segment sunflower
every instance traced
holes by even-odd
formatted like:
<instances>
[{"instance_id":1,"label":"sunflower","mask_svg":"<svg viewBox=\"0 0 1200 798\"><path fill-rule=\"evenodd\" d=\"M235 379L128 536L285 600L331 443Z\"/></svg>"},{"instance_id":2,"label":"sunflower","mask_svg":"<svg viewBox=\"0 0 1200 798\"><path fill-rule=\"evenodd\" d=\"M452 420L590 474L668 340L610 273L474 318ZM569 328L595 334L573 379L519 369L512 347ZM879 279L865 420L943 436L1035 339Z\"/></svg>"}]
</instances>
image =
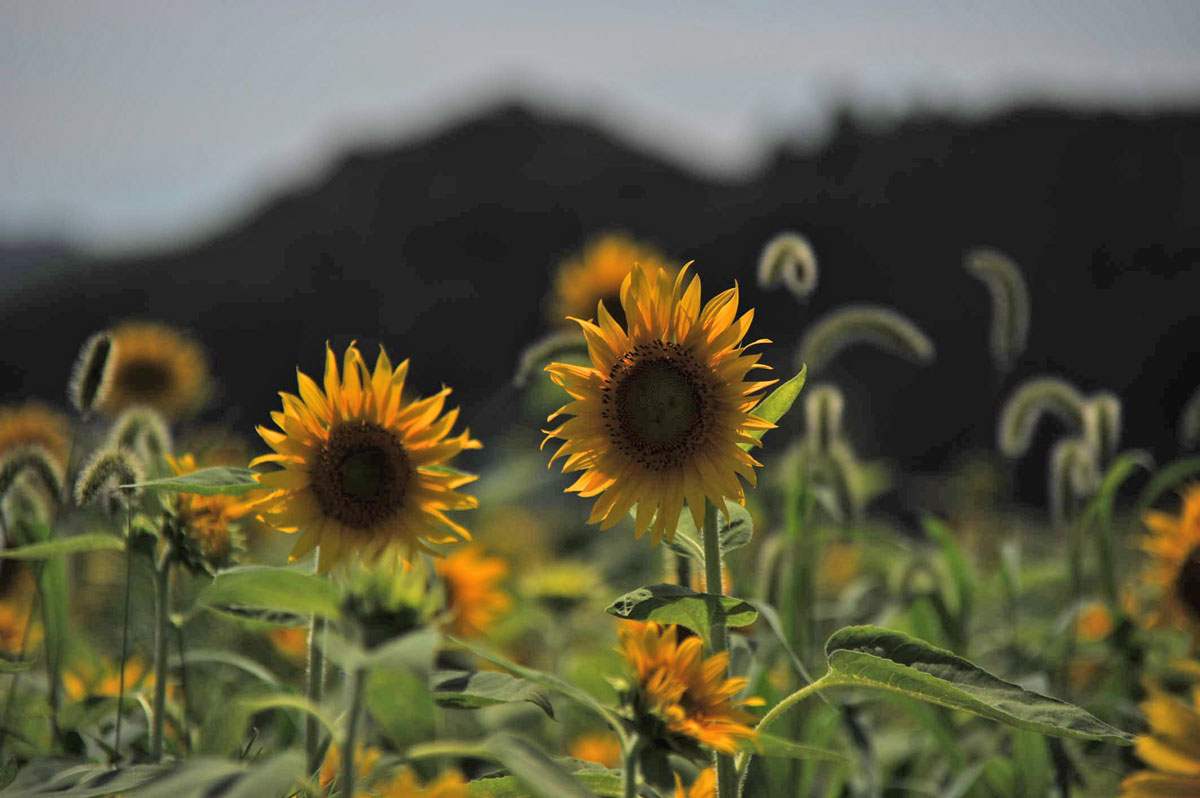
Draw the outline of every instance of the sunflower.
<instances>
[{"instance_id":1,"label":"sunflower","mask_svg":"<svg viewBox=\"0 0 1200 798\"><path fill-rule=\"evenodd\" d=\"M423 400L405 403L402 398L408 360L393 369L382 346L372 374L353 343L347 348L340 378L336 357L327 345L323 392L307 375L297 371L300 397L281 392L284 410L271 415L281 432L259 427L258 432L276 453L255 458L250 466L271 462L281 465L281 470L259 475L258 480L273 491L259 507L259 519L286 533L302 532L290 556L294 560L319 547L319 569L324 572L356 551L373 558L392 545L401 545L410 558L417 549L434 553L425 542L441 543L471 539L466 529L448 518L445 511L475 508L477 500L454 490L476 479L443 465L462 450L481 448L466 430L455 438L446 437L457 418L457 409L442 413L449 388Z\"/></svg>"},{"instance_id":2,"label":"sunflower","mask_svg":"<svg viewBox=\"0 0 1200 798\"><path fill-rule=\"evenodd\" d=\"M63 673L63 686L68 696L76 702L91 697L118 697L121 685L120 665L106 658L102 658L98 665L84 661L79 662ZM138 691L151 692L155 683L155 677L140 658L134 656L125 661L124 684L126 695Z\"/></svg>"},{"instance_id":3,"label":"sunflower","mask_svg":"<svg viewBox=\"0 0 1200 798\"><path fill-rule=\"evenodd\" d=\"M677 773L676 775L676 785L675 798L716 798L716 770L708 767L699 774L689 789L685 790Z\"/></svg>"},{"instance_id":4,"label":"sunflower","mask_svg":"<svg viewBox=\"0 0 1200 798\"><path fill-rule=\"evenodd\" d=\"M378 798L467 798L468 794L467 783L460 772L454 770L443 773L433 782L422 786L414 771L406 766L396 772L390 780L374 787Z\"/></svg>"},{"instance_id":5,"label":"sunflower","mask_svg":"<svg viewBox=\"0 0 1200 798\"><path fill-rule=\"evenodd\" d=\"M1076 638L1083 642L1098 642L1107 638L1113 630L1113 620L1112 615L1107 606L1100 602L1092 602L1081 609L1076 621Z\"/></svg>"},{"instance_id":6,"label":"sunflower","mask_svg":"<svg viewBox=\"0 0 1200 798\"><path fill-rule=\"evenodd\" d=\"M61 468L65 470L70 453L70 423L65 416L40 403L30 402L20 406L0 407L0 454L20 446L41 446Z\"/></svg>"},{"instance_id":7,"label":"sunflower","mask_svg":"<svg viewBox=\"0 0 1200 798\"><path fill-rule=\"evenodd\" d=\"M1200 686L1193 689L1191 706L1180 702L1158 687L1149 684L1150 697L1140 705L1150 726L1149 733L1137 737L1135 752L1151 768L1126 777L1122 783L1121 798L1163 798L1167 796L1200 796Z\"/></svg>"},{"instance_id":8,"label":"sunflower","mask_svg":"<svg viewBox=\"0 0 1200 798\"><path fill-rule=\"evenodd\" d=\"M30 608L32 596L15 595L0 601L0 651L9 656L18 657L33 650L41 640L41 628L36 619L31 617Z\"/></svg>"},{"instance_id":9,"label":"sunflower","mask_svg":"<svg viewBox=\"0 0 1200 798\"><path fill-rule=\"evenodd\" d=\"M762 445L752 434L775 426L751 413L761 398L757 392L774 382L746 382L744 376L758 365L759 355L746 355L742 341L749 328L754 311L737 316L738 290L736 286L711 299L701 310L699 277L688 279L686 266L673 281L665 269L636 266L621 287L621 301L629 321L628 332L616 323L601 302L597 309L599 324L577 319L586 336L593 368L553 362L546 369L573 399L547 420L565 413L574 417L548 432L543 445L554 437L564 441L550 461L565 457L563 472L584 471L566 491L597 498L588 521L608 530L637 504L635 535L640 538L649 527L655 545L663 535L672 541L685 498L698 529L703 525L706 497L727 514L726 498L745 504L739 475L753 485L757 463L742 447Z\"/></svg>"},{"instance_id":10,"label":"sunflower","mask_svg":"<svg viewBox=\"0 0 1200 798\"><path fill-rule=\"evenodd\" d=\"M1150 626L1173 626L1200 633L1200 482L1187 487L1183 494L1183 505L1178 517L1155 511L1148 512L1142 519L1153 534L1142 542L1142 548L1154 559L1143 575L1143 582L1161 589L1161 596L1157 610L1152 613L1148 621Z\"/></svg>"},{"instance_id":11,"label":"sunflower","mask_svg":"<svg viewBox=\"0 0 1200 798\"><path fill-rule=\"evenodd\" d=\"M506 561L497 557L485 557L481 546L471 545L460 549L435 563L436 571L442 578L446 593L446 605L452 617L448 624L451 633L465 637L482 637L500 615L511 607L511 598L496 585L508 575L509 567Z\"/></svg>"},{"instance_id":12,"label":"sunflower","mask_svg":"<svg viewBox=\"0 0 1200 798\"><path fill-rule=\"evenodd\" d=\"M725 678L730 654L726 652L703 658L701 638L692 635L679 642L676 627L646 623L639 626L627 624L620 628L620 651L633 668L637 679L630 696L636 719L651 739L657 739L682 752L692 751L696 743L705 744L722 753L730 754L738 750L738 741L754 739L756 732L748 725L755 718L741 707L762 705L761 698L738 702L733 699L748 683L744 678Z\"/></svg>"},{"instance_id":13,"label":"sunflower","mask_svg":"<svg viewBox=\"0 0 1200 798\"><path fill-rule=\"evenodd\" d=\"M672 276L678 271L678 267L669 263L659 251L622 233L606 233L594 239L586 245L582 251L563 261L558 268L550 308L551 323L560 324L568 317L589 318L598 302L606 300L616 306L623 282L635 264L668 271Z\"/></svg>"},{"instance_id":14,"label":"sunflower","mask_svg":"<svg viewBox=\"0 0 1200 798\"><path fill-rule=\"evenodd\" d=\"M201 560L213 567L221 567L229 563L240 537L230 530L230 525L249 513L263 497L263 491L253 491L244 497L236 497L228 495L176 494L176 511L189 548L193 548ZM177 476L191 473L199 469L193 454L184 454L177 458L170 456L165 457L173 473Z\"/></svg>"},{"instance_id":15,"label":"sunflower","mask_svg":"<svg viewBox=\"0 0 1200 798\"><path fill-rule=\"evenodd\" d=\"M621 743L611 731L585 733L571 741L569 748L569 755L576 759L596 763L608 768L615 768L620 765L622 757Z\"/></svg>"},{"instance_id":16,"label":"sunflower","mask_svg":"<svg viewBox=\"0 0 1200 798\"><path fill-rule=\"evenodd\" d=\"M126 322L113 329L111 349L96 394L94 409L107 416L114 416L130 406L143 405L151 407L169 419L176 419L198 410L206 398L210 389L207 359L201 346L182 332L166 325L150 322Z\"/></svg>"},{"instance_id":17,"label":"sunflower","mask_svg":"<svg viewBox=\"0 0 1200 798\"><path fill-rule=\"evenodd\" d=\"M327 790L341 773L341 758L339 746L335 743L330 743L318 773L318 785L323 790ZM354 767L357 781L369 779L374 772L382 753L378 748L365 746L360 744L356 748Z\"/></svg>"}]
</instances>

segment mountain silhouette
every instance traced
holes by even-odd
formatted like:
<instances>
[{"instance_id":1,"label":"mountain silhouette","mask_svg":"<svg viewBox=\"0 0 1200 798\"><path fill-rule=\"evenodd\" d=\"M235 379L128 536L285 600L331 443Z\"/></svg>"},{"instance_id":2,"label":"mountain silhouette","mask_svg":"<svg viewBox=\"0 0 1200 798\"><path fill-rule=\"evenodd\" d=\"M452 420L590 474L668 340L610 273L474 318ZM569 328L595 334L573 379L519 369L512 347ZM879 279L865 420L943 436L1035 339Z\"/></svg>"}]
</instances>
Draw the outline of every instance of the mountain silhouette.
<instances>
[{"instance_id":1,"label":"mountain silhouette","mask_svg":"<svg viewBox=\"0 0 1200 798\"><path fill-rule=\"evenodd\" d=\"M1009 390L1026 376L1063 374L1086 391L1112 390L1125 397L1126 444L1173 456L1177 414L1200 378L1200 110L1140 115L1026 108L975 120L923 113L877 130L843 113L820 147L780 146L757 173L734 181L699 176L639 151L588 123L505 103L421 139L350 153L320 175L260 206L226 231L182 249L100 260L75 256L43 280L26 280L5 298L0 326L4 349L0 396L62 398L72 360L85 336L125 317L156 318L190 328L209 348L219 383L212 415L248 431L278 405L277 390L294 390L294 367L320 371L324 343L384 343L395 360L411 355L414 379L423 393L450 384L472 430L485 439L517 415L518 394L508 386L520 350L547 330L543 302L555 264L600 230L623 229L683 261L694 259L709 295L739 280L746 306L758 308L752 337L770 337L764 356L782 378L793 370L797 342L806 324L843 303L867 301L895 306L931 335L939 351L932 366L915 365L869 349L849 350L822 376L842 384L848 396L847 423L861 452L891 457L904 469L942 466L964 447L993 447L996 412ZM979 244L997 247L1021 265L1033 299L1030 343L1012 375L995 376L986 345L991 312L986 288L963 269L963 253ZM762 292L753 279L762 244L783 228L807 235L821 263L820 287L805 305L784 292Z\"/></svg>"}]
</instances>

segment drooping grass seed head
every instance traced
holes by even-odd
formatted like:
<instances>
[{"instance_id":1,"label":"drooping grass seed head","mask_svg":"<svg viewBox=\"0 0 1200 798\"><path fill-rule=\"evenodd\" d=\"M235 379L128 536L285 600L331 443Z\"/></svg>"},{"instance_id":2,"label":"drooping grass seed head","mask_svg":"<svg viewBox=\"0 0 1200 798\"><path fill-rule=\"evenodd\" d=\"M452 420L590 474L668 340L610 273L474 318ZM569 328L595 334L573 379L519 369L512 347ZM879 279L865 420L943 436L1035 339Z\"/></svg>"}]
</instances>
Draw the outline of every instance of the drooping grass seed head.
<instances>
[{"instance_id":1,"label":"drooping grass seed head","mask_svg":"<svg viewBox=\"0 0 1200 798\"><path fill-rule=\"evenodd\" d=\"M114 515L128 507L141 489L120 487L143 482L144 472L138 458L126 449L105 448L97 451L84 466L76 482L74 496L77 505L82 506L97 504L107 512Z\"/></svg>"},{"instance_id":2,"label":"drooping grass seed head","mask_svg":"<svg viewBox=\"0 0 1200 798\"><path fill-rule=\"evenodd\" d=\"M0 456L15 448L31 446L41 447L52 457L60 469L66 470L70 454L71 426L69 419L61 413L38 402L28 402L23 405L0 407Z\"/></svg>"},{"instance_id":3,"label":"drooping grass seed head","mask_svg":"<svg viewBox=\"0 0 1200 798\"><path fill-rule=\"evenodd\" d=\"M867 344L887 352L921 364L931 363L935 356L935 348L931 339L912 321L892 308L872 305L851 305L830 312L812 324L805 333L801 341L796 361L798 365L806 364L811 374L819 373L841 352L853 346Z\"/></svg>"},{"instance_id":4,"label":"drooping grass seed head","mask_svg":"<svg viewBox=\"0 0 1200 798\"><path fill-rule=\"evenodd\" d=\"M1200 441L1200 389L1197 389L1184 405L1179 420L1179 438L1182 445L1185 449L1194 449Z\"/></svg>"},{"instance_id":5,"label":"drooping grass seed head","mask_svg":"<svg viewBox=\"0 0 1200 798\"><path fill-rule=\"evenodd\" d=\"M989 339L991 353L998 370L1002 373L1008 373L1026 348L1030 324L1030 304L1027 286L1021 273L1016 264L1004 254L994 249L982 248L968 251L964 264L970 273L984 282L991 296L993 314Z\"/></svg>"},{"instance_id":6,"label":"drooping grass seed head","mask_svg":"<svg viewBox=\"0 0 1200 798\"><path fill-rule=\"evenodd\" d=\"M1084 408L1084 435L1092 444L1096 451L1099 463L1102 470L1115 457L1119 447L1122 431L1122 403L1120 397L1110 392L1102 392L1091 396L1086 400Z\"/></svg>"},{"instance_id":7,"label":"drooping grass seed head","mask_svg":"<svg viewBox=\"0 0 1200 798\"><path fill-rule=\"evenodd\" d=\"M173 453L173 440L168 424L161 414L152 407L144 406L134 406L126 409L119 415L109 431L107 442L107 447L135 452L147 466L152 466Z\"/></svg>"},{"instance_id":8,"label":"drooping grass seed head","mask_svg":"<svg viewBox=\"0 0 1200 798\"><path fill-rule=\"evenodd\" d=\"M997 436L999 450L1007 457L1018 458L1028 451L1037 425L1045 415L1053 415L1076 433L1084 431L1085 426L1084 411L1085 399L1078 389L1065 380L1057 377L1040 377L1028 380L1016 388L1001 410Z\"/></svg>"},{"instance_id":9,"label":"drooping grass seed head","mask_svg":"<svg viewBox=\"0 0 1200 798\"><path fill-rule=\"evenodd\" d=\"M782 284L799 299L806 299L816 288L818 281L818 267L816 255L808 240L798 233L787 231L778 234L767 243L760 256L757 274L759 288L772 289Z\"/></svg>"},{"instance_id":10,"label":"drooping grass seed head","mask_svg":"<svg viewBox=\"0 0 1200 798\"><path fill-rule=\"evenodd\" d=\"M1090 440L1082 437L1063 439L1054 445L1050 455L1048 494L1054 523L1059 526L1069 520L1069 514L1084 501L1095 493L1099 485L1100 476L1097 461L1097 453Z\"/></svg>"},{"instance_id":11,"label":"drooping grass seed head","mask_svg":"<svg viewBox=\"0 0 1200 798\"><path fill-rule=\"evenodd\" d=\"M17 483L20 478L27 474L37 479L57 502L64 495L65 475L63 468L49 450L38 444L13 446L0 456L0 498L4 498Z\"/></svg>"},{"instance_id":12,"label":"drooping grass seed head","mask_svg":"<svg viewBox=\"0 0 1200 798\"><path fill-rule=\"evenodd\" d=\"M835 443L842 436L842 423L845 405L844 395L835 385L824 383L813 387L806 392L804 404L806 425L806 436L818 456L828 456Z\"/></svg>"},{"instance_id":13,"label":"drooping grass seed head","mask_svg":"<svg viewBox=\"0 0 1200 798\"><path fill-rule=\"evenodd\" d=\"M68 387L68 393L74 407L85 416L91 413L98 403L103 402L111 388L114 340L111 331L105 330L92 335L84 343L72 371Z\"/></svg>"}]
</instances>

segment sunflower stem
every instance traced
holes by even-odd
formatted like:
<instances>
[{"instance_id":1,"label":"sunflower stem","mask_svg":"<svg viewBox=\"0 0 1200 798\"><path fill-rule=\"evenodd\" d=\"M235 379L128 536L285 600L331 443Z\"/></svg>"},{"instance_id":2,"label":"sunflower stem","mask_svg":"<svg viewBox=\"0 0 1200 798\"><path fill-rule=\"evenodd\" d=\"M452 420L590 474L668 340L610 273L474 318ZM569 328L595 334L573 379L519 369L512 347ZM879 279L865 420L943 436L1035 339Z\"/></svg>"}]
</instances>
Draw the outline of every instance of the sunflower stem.
<instances>
[{"instance_id":1,"label":"sunflower stem","mask_svg":"<svg viewBox=\"0 0 1200 798\"><path fill-rule=\"evenodd\" d=\"M342 798L354 798L354 788L355 770L354 765L359 721L365 690L366 676L367 672L365 668L357 668L352 675L352 691L351 704L341 762L342 768L340 789Z\"/></svg>"},{"instance_id":2,"label":"sunflower stem","mask_svg":"<svg viewBox=\"0 0 1200 798\"><path fill-rule=\"evenodd\" d=\"M325 628L325 622L323 618L313 615L309 628L307 697L315 704L320 704L323 682L323 657L321 644ZM305 722L305 740L307 767L306 772L310 774L314 773L321 767L320 754L320 736L321 730L318 720L309 714Z\"/></svg>"},{"instance_id":3,"label":"sunflower stem","mask_svg":"<svg viewBox=\"0 0 1200 798\"><path fill-rule=\"evenodd\" d=\"M623 761L622 765L623 781L623 798L637 798L638 754L641 742L636 738L622 749Z\"/></svg>"},{"instance_id":4,"label":"sunflower stem","mask_svg":"<svg viewBox=\"0 0 1200 798\"><path fill-rule=\"evenodd\" d=\"M153 724L151 742L151 754L153 762L161 762L163 755L163 737L166 709L166 693L169 611L169 596L171 551L169 546L157 564L156 572L157 588L155 641L155 691Z\"/></svg>"},{"instance_id":5,"label":"sunflower stem","mask_svg":"<svg viewBox=\"0 0 1200 798\"><path fill-rule=\"evenodd\" d=\"M706 592L718 596L723 595L723 573L722 550L718 529L717 508L711 501L706 500L703 533L705 558ZM737 791L737 776L732 757L718 753L716 760L717 770L717 798L735 798ZM718 612L715 616L710 629L711 641L710 648L715 655L728 650L727 629L724 617Z\"/></svg>"}]
</instances>

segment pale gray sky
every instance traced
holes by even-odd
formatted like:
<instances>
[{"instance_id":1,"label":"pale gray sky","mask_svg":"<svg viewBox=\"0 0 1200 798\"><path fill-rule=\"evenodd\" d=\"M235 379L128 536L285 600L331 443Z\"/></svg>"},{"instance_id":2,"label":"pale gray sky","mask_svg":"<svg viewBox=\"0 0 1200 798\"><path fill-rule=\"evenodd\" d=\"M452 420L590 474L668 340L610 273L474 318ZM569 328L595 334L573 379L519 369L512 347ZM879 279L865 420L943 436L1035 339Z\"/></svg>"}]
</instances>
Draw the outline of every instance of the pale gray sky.
<instances>
[{"instance_id":1,"label":"pale gray sky","mask_svg":"<svg viewBox=\"0 0 1200 798\"><path fill-rule=\"evenodd\" d=\"M411 3L362 0L225 2L214 0L0 0L0 239L59 234L93 247L125 247L189 235L213 226L300 174L313 171L348 143L395 139L460 114L485 97L515 93L592 117L669 156L716 172L749 167L766 141L785 130L817 131L835 99L886 115L919 105L983 111L1029 97L1104 106L1144 108L1200 101L1200 2L1192 1L871 0L659 3L574 0Z\"/></svg>"}]
</instances>

